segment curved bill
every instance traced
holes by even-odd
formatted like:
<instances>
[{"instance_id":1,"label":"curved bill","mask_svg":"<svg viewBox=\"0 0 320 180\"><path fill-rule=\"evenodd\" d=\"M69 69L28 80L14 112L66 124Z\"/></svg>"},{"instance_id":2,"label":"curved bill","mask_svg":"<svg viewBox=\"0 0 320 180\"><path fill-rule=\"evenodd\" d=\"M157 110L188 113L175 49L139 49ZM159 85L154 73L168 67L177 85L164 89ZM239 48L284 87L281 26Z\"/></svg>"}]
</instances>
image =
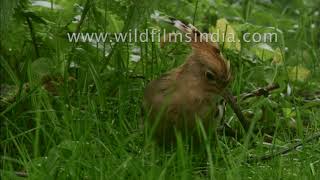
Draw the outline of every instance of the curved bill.
<instances>
[{"instance_id":1,"label":"curved bill","mask_svg":"<svg viewBox=\"0 0 320 180\"><path fill-rule=\"evenodd\" d=\"M224 89L226 90L223 90L222 94L221 94L227 102L231 107L238 118L240 122L246 131L247 130L249 129L250 124L246 119L243 114L235 98L232 94L228 89Z\"/></svg>"}]
</instances>

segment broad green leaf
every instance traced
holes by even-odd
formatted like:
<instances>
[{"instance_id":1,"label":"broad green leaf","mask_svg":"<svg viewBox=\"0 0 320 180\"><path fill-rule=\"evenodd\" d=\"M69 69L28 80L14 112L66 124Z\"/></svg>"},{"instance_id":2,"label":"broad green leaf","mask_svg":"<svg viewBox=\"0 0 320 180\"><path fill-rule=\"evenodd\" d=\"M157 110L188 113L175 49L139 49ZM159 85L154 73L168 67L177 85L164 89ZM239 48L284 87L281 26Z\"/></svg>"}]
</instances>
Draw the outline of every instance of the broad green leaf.
<instances>
[{"instance_id":1,"label":"broad green leaf","mask_svg":"<svg viewBox=\"0 0 320 180\"><path fill-rule=\"evenodd\" d=\"M297 65L299 66L290 67L289 70L289 79L293 81L300 81L302 82L306 80L310 75L310 70L305 67L302 65Z\"/></svg>"},{"instance_id":2,"label":"broad green leaf","mask_svg":"<svg viewBox=\"0 0 320 180\"><path fill-rule=\"evenodd\" d=\"M296 115L296 113L290 108L282 108L282 109L284 116L284 117L289 118L297 116Z\"/></svg>"},{"instance_id":3,"label":"broad green leaf","mask_svg":"<svg viewBox=\"0 0 320 180\"><path fill-rule=\"evenodd\" d=\"M265 43L260 43L256 45L251 48L251 51L257 56L261 59L263 60L272 59L275 53L275 52L272 47Z\"/></svg>"},{"instance_id":4,"label":"broad green leaf","mask_svg":"<svg viewBox=\"0 0 320 180\"><path fill-rule=\"evenodd\" d=\"M272 63L272 64L281 65L283 64L283 59L282 54L280 48L277 48L274 52Z\"/></svg>"},{"instance_id":5,"label":"broad green leaf","mask_svg":"<svg viewBox=\"0 0 320 180\"><path fill-rule=\"evenodd\" d=\"M281 52L282 51L278 48L274 50L271 46L265 43L259 43L251 48L251 51L258 57L263 60L267 60L272 59L272 62L270 63L279 65L283 64L283 60Z\"/></svg>"},{"instance_id":6,"label":"broad green leaf","mask_svg":"<svg viewBox=\"0 0 320 180\"><path fill-rule=\"evenodd\" d=\"M232 26L226 19L222 18L222 19L217 20L216 27L211 27L210 32L217 35L213 37L218 37L217 41L221 44L223 44L223 48L225 48L240 51L241 47L240 41L235 30Z\"/></svg>"}]
</instances>

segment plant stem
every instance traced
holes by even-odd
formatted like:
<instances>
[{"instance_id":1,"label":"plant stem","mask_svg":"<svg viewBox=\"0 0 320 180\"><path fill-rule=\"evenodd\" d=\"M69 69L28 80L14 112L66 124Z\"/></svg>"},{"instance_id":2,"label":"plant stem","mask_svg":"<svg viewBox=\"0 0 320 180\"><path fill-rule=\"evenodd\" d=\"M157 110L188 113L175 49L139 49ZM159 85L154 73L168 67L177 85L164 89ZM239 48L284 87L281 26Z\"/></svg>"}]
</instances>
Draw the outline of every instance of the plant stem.
<instances>
[{"instance_id":1,"label":"plant stem","mask_svg":"<svg viewBox=\"0 0 320 180\"><path fill-rule=\"evenodd\" d=\"M37 45L35 33L33 27L32 22L30 18L31 17L26 16L26 18L30 32L30 33L32 40L36 55L37 59L38 58L40 57L38 47Z\"/></svg>"}]
</instances>

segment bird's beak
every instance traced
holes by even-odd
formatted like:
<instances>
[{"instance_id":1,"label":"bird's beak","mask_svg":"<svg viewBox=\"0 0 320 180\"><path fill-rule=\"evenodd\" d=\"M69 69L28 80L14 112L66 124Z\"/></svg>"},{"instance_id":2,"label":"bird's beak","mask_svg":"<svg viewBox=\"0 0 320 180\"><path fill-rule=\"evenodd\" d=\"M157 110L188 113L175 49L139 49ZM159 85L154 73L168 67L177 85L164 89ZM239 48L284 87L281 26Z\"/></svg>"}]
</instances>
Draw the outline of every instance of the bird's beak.
<instances>
[{"instance_id":1,"label":"bird's beak","mask_svg":"<svg viewBox=\"0 0 320 180\"><path fill-rule=\"evenodd\" d=\"M223 90L221 94L229 105L230 105L234 112L237 116L239 120L244 128L244 129L248 130L250 125L248 121L245 118L235 98L232 94L229 89L228 90L227 88Z\"/></svg>"}]
</instances>

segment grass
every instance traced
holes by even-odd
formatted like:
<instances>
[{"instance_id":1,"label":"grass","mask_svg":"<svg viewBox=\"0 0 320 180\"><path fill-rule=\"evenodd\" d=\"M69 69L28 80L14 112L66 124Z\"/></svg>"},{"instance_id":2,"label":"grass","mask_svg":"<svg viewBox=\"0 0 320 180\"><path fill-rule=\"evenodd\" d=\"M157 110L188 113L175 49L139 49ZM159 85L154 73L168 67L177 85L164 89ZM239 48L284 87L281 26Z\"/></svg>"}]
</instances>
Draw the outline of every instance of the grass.
<instances>
[{"instance_id":1,"label":"grass","mask_svg":"<svg viewBox=\"0 0 320 180\"><path fill-rule=\"evenodd\" d=\"M190 50L186 44L178 43L171 44L160 50L158 43L125 43L105 44L99 47L84 43L68 43L64 37L65 25L78 13L72 10L73 2L61 1L55 3L64 5L67 9L63 11L28 6L28 8L38 16L47 20L49 24L43 24L33 17L34 30L39 46L40 59L36 58L34 47L28 27L20 24L25 18L17 16L11 22L12 31L1 44L1 88L7 86L11 88L5 95L1 94L0 114L1 120L1 166L0 171L2 179L18 179L14 172L26 172L29 179L206 179L318 179L320 167L320 142L316 140L306 144L287 154L265 161L247 163L246 158L250 155L261 155L271 151L280 149L297 140L301 140L319 131L319 100L316 93L319 88L319 24L316 2L304 1L266 3L250 0L228 7L231 1L218 1L212 8L207 1L161 1L132 3L128 1L113 1L84 3L90 8L82 25L72 23L67 30L96 31L108 32L121 27L122 32L134 27L142 28L162 26L153 22L149 19L151 11L158 9L173 16L186 18L204 29L216 24L212 22L206 22L207 19L227 18L238 32L245 31L254 31L271 26L282 30L279 43L269 44L275 51L278 47L283 65L275 65L270 62L276 57L268 58L267 52L262 51L262 56L251 51L257 44L241 43L241 53L234 50L227 50L223 53L231 61L234 80L229 88L236 94L249 91L272 82L278 82L282 87L268 97L252 98L240 103L246 117L255 122L255 129L262 130L257 133L248 133L243 140L238 140L221 135L215 147L203 133L204 143L198 148L188 147L178 135L177 145L166 149L155 144L139 126L143 117L141 107L144 86L151 80L182 63ZM239 125L232 110L228 107L225 119L236 129ZM134 48L139 48L140 61L136 63L131 61ZM264 143L263 129L273 136L272 142ZM307 69L293 70L301 65ZM310 71L310 75L306 76L302 71ZM108 22L103 18L108 13ZM317 28L310 28L313 23ZM242 18L241 22L234 17ZM299 26L294 30L294 24ZM177 10L183 8L183 12Z\"/></svg>"}]
</instances>

